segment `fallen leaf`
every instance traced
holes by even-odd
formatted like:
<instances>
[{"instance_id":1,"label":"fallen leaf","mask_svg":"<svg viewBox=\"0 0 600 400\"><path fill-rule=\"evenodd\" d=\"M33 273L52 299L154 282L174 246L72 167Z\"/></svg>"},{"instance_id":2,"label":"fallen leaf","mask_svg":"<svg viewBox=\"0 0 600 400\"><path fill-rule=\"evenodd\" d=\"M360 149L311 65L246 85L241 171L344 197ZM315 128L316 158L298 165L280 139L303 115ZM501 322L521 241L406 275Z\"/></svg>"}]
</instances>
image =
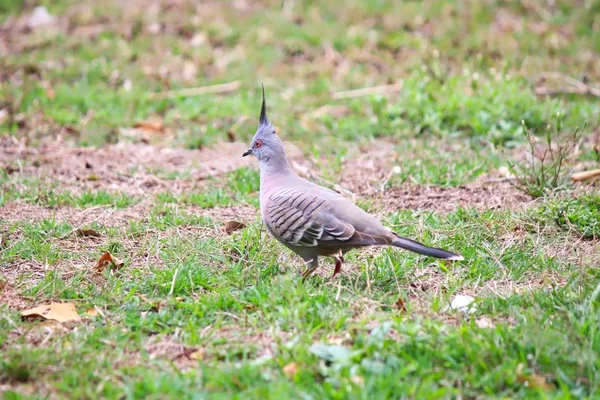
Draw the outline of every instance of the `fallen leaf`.
<instances>
[{"instance_id":1,"label":"fallen leaf","mask_svg":"<svg viewBox=\"0 0 600 400\"><path fill-rule=\"evenodd\" d=\"M283 367L283 372L286 377L291 378L295 377L298 372L298 364L294 362L293 362Z\"/></svg>"},{"instance_id":2,"label":"fallen leaf","mask_svg":"<svg viewBox=\"0 0 600 400\"><path fill-rule=\"evenodd\" d=\"M140 121L134 124L134 128L138 129L152 133L164 133L164 125L162 121L158 119L152 119L144 121Z\"/></svg>"},{"instance_id":3,"label":"fallen leaf","mask_svg":"<svg viewBox=\"0 0 600 400\"><path fill-rule=\"evenodd\" d=\"M527 387L544 390L552 390L556 388L552 383L548 383L544 377L535 373L527 374L523 372L524 365L520 363L517 367L516 376L516 380L520 383Z\"/></svg>"},{"instance_id":4,"label":"fallen leaf","mask_svg":"<svg viewBox=\"0 0 600 400\"><path fill-rule=\"evenodd\" d=\"M236 140L236 136L234 132L235 131L229 130L227 132L228 141L231 142L235 142Z\"/></svg>"},{"instance_id":5,"label":"fallen leaf","mask_svg":"<svg viewBox=\"0 0 600 400\"><path fill-rule=\"evenodd\" d=\"M502 177L507 178L513 178L514 176L510 171L509 167L505 166L501 166L498 170L498 174Z\"/></svg>"},{"instance_id":6,"label":"fallen leaf","mask_svg":"<svg viewBox=\"0 0 600 400\"><path fill-rule=\"evenodd\" d=\"M158 312L163 304L162 304L160 300L157 300L149 299L145 296L142 294L137 294L138 297L145 303L149 305L149 309L145 311L147 313L146 314L150 312Z\"/></svg>"},{"instance_id":7,"label":"fallen leaf","mask_svg":"<svg viewBox=\"0 0 600 400\"><path fill-rule=\"evenodd\" d=\"M201 348L193 352L189 355L189 358L193 360L203 360L205 356L205 350Z\"/></svg>"},{"instance_id":8,"label":"fallen leaf","mask_svg":"<svg viewBox=\"0 0 600 400\"><path fill-rule=\"evenodd\" d=\"M96 308L94 307L85 311L85 315L89 317L94 317L98 315L99 314Z\"/></svg>"},{"instance_id":9,"label":"fallen leaf","mask_svg":"<svg viewBox=\"0 0 600 400\"><path fill-rule=\"evenodd\" d=\"M76 233L80 236L85 237L101 237L100 233L93 229L77 229Z\"/></svg>"},{"instance_id":10,"label":"fallen leaf","mask_svg":"<svg viewBox=\"0 0 600 400\"><path fill-rule=\"evenodd\" d=\"M407 310L405 302L401 296L400 295L395 303L396 308L400 311L402 312L406 312Z\"/></svg>"},{"instance_id":11,"label":"fallen leaf","mask_svg":"<svg viewBox=\"0 0 600 400\"><path fill-rule=\"evenodd\" d=\"M242 229L243 229L247 226L245 224L237 221L228 221L225 225L225 229L226 233L230 235L235 231Z\"/></svg>"},{"instance_id":12,"label":"fallen leaf","mask_svg":"<svg viewBox=\"0 0 600 400\"><path fill-rule=\"evenodd\" d=\"M492 328L495 326L492 320L485 316L478 318L475 322L478 327L481 328Z\"/></svg>"},{"instance_id":13,"label":"fallen leaf","mask_svg":"<svg viewBox=\"0 0 600 400\"><path fill-rule=\"evenodd\" d=\"M106 251L108 252L103 253L96 264L95 269L98 272L100 272L107 268L119 269L123 267L124 263L113 257L110 252Z\"/></svg>"},{"instance_id":14,"label":"fallen leaf","mask_svg":"<svg viewBox=\"0 0 600 400\"><path fill-rule=\"evenodd\" d=\"M344 346L332 344L333 345L322 344L324 343L316 343L310 347L309 351L320 358L330 362L345 363L349 361L353 355L351 351Z\"/></svg>"},{"instance_id":15,"label":"fallen leaf","mask_svg":"<svg viewBox=\"0 0 600 400\"><path fill-rule=\"evenodd\" d=\"M7 165L2 168L7 175L9 175L15 172L19 171L19 168L11 165Z\"/></svg>"},{"instance_id":16,"label":"fallen leaf","mask_svg":"<svg viewBox=\"0 0 600 400\"><path fill-rule=\"evenodd\" d=\"M0 280L0 293L4 291L8 284L7 281L3 280Z\"/></svg>"},{"instance_id":17,"label":"fallen leaf","mask_svg":"<svg viewBox=\"0 0 600 400\"><path fill-rule=\"evenodd\" d=\"M51 320L55 320L59 322L80 321L81 317L79 316L73 303L52 303L49 305L42 305L22 312L21 315L25 318L40 317Z\"/></svg>"},{"instance_id":18,"label":"fallen leaf","mask_svg":"<svg viewBox=\"0 0 600 400\"><path fill-rule=\"evenodd\" d=\"M344 338L334 335L328 335L327 339L327 343L330 344L340 345L343 344L344 340Z\"/></svg>"},{"instance_id":19,"label":"fallen leaf","mask_svg":"<svg viewBox=\"0 0 600 400\"><path fill-rule=\"evenodd\" d=\"M476 300L472 297L467 295L456 295L452 301L449 307L445 307L443 311L447 311L448 309L457 310L469 314L476 312L477 310L476 306L472 303Z\"/></svg>"}]
</instances>

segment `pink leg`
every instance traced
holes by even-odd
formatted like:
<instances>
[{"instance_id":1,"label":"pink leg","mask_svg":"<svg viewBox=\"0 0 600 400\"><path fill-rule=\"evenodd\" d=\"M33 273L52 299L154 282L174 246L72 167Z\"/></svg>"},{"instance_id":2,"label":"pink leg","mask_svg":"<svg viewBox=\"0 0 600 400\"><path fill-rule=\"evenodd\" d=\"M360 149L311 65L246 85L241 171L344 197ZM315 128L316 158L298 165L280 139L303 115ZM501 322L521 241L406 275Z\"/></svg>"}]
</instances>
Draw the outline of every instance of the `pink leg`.
<instances>
[{"instance_id":1,"label":"pink leg","mask_svg":"<svg viewBox=\"0 0 600 400\"><path fill-rule=\"evenodd\" d=\"M339 256L335 258L336 264L335 262L335 267L334 272L332 277L334 278L341 272L341 268L344 261L344 260L343 256Z\"/></svg>"}]
</instances>

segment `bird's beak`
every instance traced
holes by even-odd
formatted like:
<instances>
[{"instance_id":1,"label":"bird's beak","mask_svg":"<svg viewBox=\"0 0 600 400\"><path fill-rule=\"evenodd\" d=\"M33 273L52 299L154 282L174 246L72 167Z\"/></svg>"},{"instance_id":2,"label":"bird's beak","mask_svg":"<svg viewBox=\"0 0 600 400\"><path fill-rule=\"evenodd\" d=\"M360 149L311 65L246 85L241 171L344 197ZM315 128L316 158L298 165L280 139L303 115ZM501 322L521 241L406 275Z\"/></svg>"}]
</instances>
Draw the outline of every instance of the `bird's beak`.
<instances>
[{"instance_id":1,"label":"bird's beak","mask_svg":"<svg viewBox=\"0 0 600 400\"><path fill-rule=\"evenodd\" d=\"M248 149L248 150L244 152L242 156L245 157L251 154L252 154L252 149Z\"/></svg>"}]
</instances>

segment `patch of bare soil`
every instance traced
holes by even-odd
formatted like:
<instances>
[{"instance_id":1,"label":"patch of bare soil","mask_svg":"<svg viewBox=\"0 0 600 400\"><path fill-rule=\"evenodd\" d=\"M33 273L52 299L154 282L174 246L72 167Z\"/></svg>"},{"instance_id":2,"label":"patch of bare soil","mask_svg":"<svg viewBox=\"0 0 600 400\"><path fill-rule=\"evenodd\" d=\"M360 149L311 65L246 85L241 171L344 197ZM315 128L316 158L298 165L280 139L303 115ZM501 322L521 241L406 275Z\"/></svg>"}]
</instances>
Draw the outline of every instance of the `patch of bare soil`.
<instances>
[{"instance_id":1,"label":"patch of bare soil","mask_svg":"<svg viewBox=\"0 0 600 400\"><path fill-rule=\"evenodd\" d=\"M428 210L439 212L452 212L460 207L469 208L474 208L480 211L491 209L513 209L533 201L530 197L517 190L511 183L491 175L481 177L473 183L456 187L448 187L436 185L417 185L406 183L399 187L384 189L386 184L392 175L392 170L398 156L392 145L383 141L377 141L369 146L368 150L352 157L351 161L345 163L340 179L340 185L348 189L358 196L367 196L377 201L382 201L386 210L403 209Z\"/></svg>"},{"instance_id":2,"label":"patch of bare soil","mask_svg":"<svg viewBox=\"0 0 600 400\"><path fill-rule=\"evenodd\" d=\"M77 209L65 206L50 208L18 201L6 203L0 210L0 220L7 224L19 222L30 223L46 219L47 220L53 219L60 223L67 223L75 227L83 227L95 223L105 227L127 227L130 221L145 219L149 216L151 208L148 202L143 202L124 209L116 209L108 207L99 206L82 209Z\"/></svg>"},{"instance_id":3,"label":"patch of bare soil","mask_svg":"<svg viewBox=\"0 0 600 400\"><path fill-rule=\"evenodd\" d=\"M88 190L116 191L133 195L140 195L168 191L172 193L182 193L196 188L207 178L220 175L241 167L258 167L256 160L251 157L242 157L242 153L247 149L247 144L239 143L220 143L210 148L195 150L154 146L145 144L120 143L99 148L71 148L60 143L40 148L29 148L5 139L0 144L0 166L13 173L39 179L49 184L58 186L61 191L70 191L76 193ZM291 144L285 147L291 158L298 158L300 151ZM166 179L170 174L175 179Z\"/></svg>"},{"instance_id":4,"label":"patch of bare soil","mask_svg":"<svg viewBox=\"0 0 600 400\"><path fill-rule=\"evenodd\" d=\"M80 209L65 206L50 208L23 202L9 202L0 208L0 221L7 224L19 222L33 222L45 219L53 219L60 223L67 223L76 229L89 226L93 223L103 227L114 227L127 228L132 221L143 222L148 220L152 207L149 201L145 201L124 209L115 209L111 207L99 206ZM251 222L256 215L257 211L254 207L243 205L221 208L208 209L197 206L184 206L178 205L176 212L182 215L205 216L224 223L232 219L247 223Z\"/></svg>"},{"instance_id":5,"label":"patch of bare soil","mask_svg":"<svg viewBox=\"0 0 600 400\"><path fill-rule=\"evenodd\" d=\"M252 160L241 157L246 147L243 143L223 143L211 148L199 150L189 150L177 148L164 148L142 144L119 144L99 148L70 148L63 145L54 145L38 149L9 146L0 148L0 153L14 172L38 178L51 184L55 184L63 191L69 190L75 192L90 190L117 191L137 195L168 190L177 193L189 190L194 184L207 178L241 167L252 165ZM159 177L170 174L186 176L186 179L166 179Z\"/></svg>"},{"instance_id":6,"label":"patch of bare soil","mask_svg":"<svg viewBox=\"0 0 600 400\"><path fill-rule=\"evenodd\" d=\"M357 195L376 195L381 194L383 186L390 177L393 163L398 156L392 145L383 141L378 141L371 144L368 149L352 156L350 160L346 162L342 170L339 184Z\"/></svg>"},{"instance_id":7,"label":"patch of bare soil","mask_svg":"<svg viewBox=\"0 0 600 400\"><path fill-rule=\"evenodd\" d=\"M445 187L433 185L405 185L401 187L388 189L383 196L383 200L386 209L404 209L427 210L438 212L451 212L461 208L473 208L479 211L502 209L514 209L532 202L531 198L516 189L513 185L506 181L490 181L455 187Z\"/></svg>"}]
</instances>

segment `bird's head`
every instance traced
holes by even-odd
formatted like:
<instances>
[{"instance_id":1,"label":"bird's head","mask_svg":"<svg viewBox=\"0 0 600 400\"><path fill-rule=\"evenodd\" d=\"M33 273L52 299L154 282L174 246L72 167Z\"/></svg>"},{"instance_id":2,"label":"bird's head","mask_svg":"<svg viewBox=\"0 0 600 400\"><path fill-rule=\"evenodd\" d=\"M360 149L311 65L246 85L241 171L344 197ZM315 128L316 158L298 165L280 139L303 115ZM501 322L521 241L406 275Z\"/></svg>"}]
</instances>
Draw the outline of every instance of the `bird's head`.
<instances>
[{"instance_id":1,"label":"bird's head","mask_svg":"<svg viewBox=\"0 0 600 400\"><path fill-rule=\"evenodd\" d=\"M283 143L276 133L275 127L268 121L266 113L266 105L264 87L263 85L262 92L263 96L258 128L250 144L250 148L243 153L243 157L249 155L253 155L262 163L278 159L282 157L285 158L285 153L283 147Z\"/></svg>"}]
</instances>

